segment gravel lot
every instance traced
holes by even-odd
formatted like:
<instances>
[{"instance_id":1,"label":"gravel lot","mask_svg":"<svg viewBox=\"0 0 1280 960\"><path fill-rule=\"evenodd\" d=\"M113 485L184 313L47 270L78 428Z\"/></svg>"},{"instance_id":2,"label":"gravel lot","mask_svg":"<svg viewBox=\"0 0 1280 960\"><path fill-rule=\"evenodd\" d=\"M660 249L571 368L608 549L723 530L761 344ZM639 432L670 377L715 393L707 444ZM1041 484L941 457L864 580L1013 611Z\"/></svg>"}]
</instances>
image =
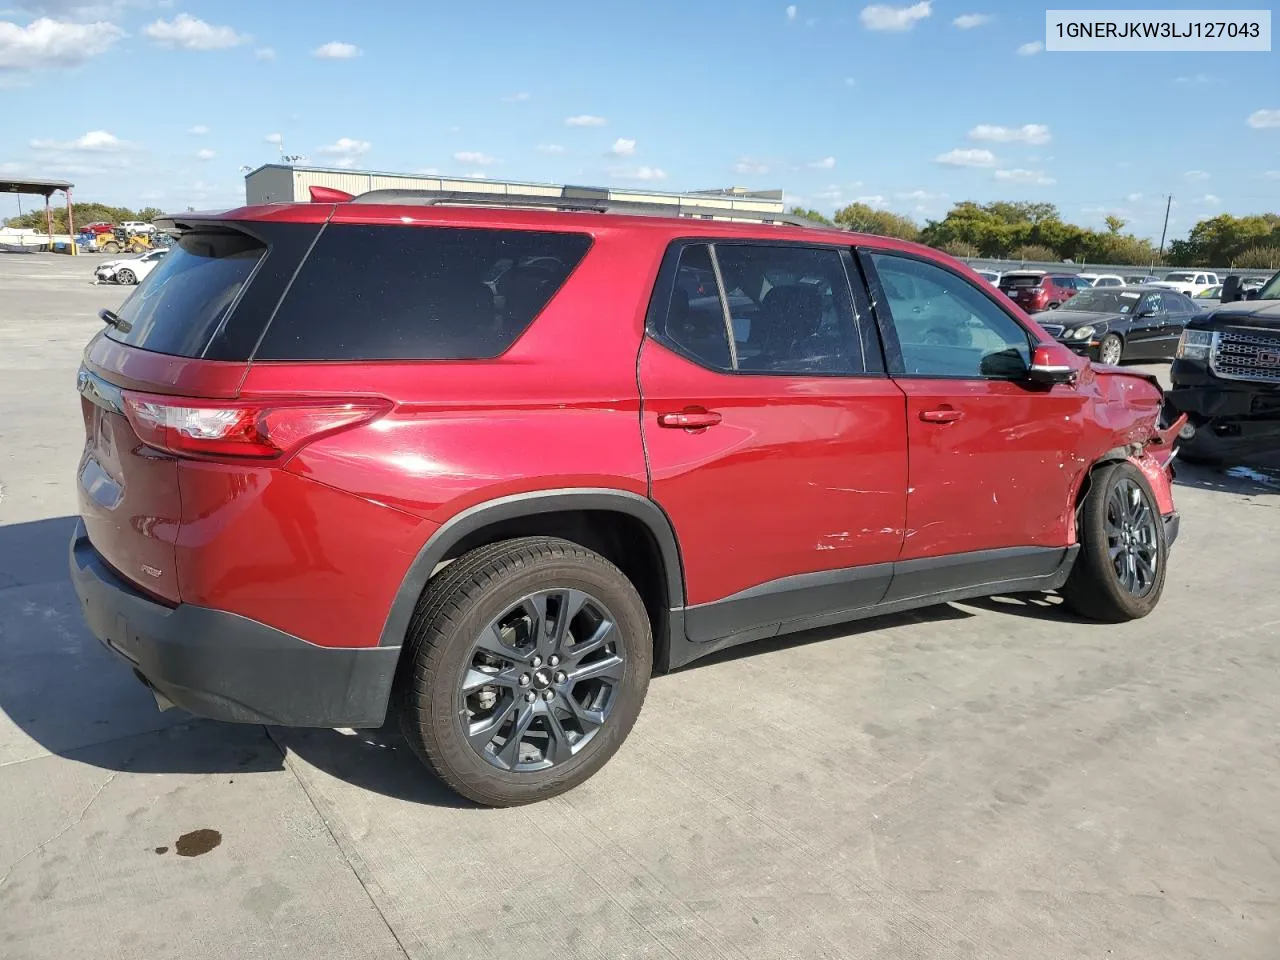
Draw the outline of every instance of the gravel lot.
<instances>
[{"instance_id":1,"label":"gravel lot","mask_svg":"<svg viewBox=\"0 0 1280 960\"><path fill-rule=\"evenodd\" d=\"M89 284L96 257L0 256L0 803L0 954L3 958L418 958L593 957L754 958L1268 958L1280 956L1280 506L1280 469L1219 472L1181 467L1177 497L1184 518L1162 605L1148 620L1115 628L1074 622L1051 603L997 601L949 606L748 647L654 682L636 732L603 772L575 793L534 807L505 811L469 809L440 787L391 732L291 731L219 724L155 710L150 694L83 629L65 568L82 428L73 380L81 347L98 327L97 307L118 305L128 290ZM199 856L178 856L177 839L198 830L217 830L222 842ZM182 841L185 854L211 846L207 833Z\"/></svg>"}]
</instances>

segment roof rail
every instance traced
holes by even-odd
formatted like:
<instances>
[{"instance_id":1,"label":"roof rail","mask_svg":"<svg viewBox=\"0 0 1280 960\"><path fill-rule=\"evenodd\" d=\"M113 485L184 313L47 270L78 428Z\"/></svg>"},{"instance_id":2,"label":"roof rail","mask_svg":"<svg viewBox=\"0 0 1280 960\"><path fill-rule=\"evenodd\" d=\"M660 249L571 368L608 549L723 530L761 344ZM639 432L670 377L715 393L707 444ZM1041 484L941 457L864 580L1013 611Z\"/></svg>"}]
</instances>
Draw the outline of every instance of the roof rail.
<instances>
[{"instance_id":1,"label":"roof rail","mask_svg":"<svg viewBox=\"0 0 1280 960\"><path fill-rule=\"evenodd\" d=\"M377 189L357 195L349 202L357 204L384 204L442 206L470 206L586 212L685 219L731 219L824 229L833 229L816 221L792 214L699 205L692 196L689 203L649 203L626 200L503 193L488 195L471 192L422 189Z\"/></svg>"}]
</instances>

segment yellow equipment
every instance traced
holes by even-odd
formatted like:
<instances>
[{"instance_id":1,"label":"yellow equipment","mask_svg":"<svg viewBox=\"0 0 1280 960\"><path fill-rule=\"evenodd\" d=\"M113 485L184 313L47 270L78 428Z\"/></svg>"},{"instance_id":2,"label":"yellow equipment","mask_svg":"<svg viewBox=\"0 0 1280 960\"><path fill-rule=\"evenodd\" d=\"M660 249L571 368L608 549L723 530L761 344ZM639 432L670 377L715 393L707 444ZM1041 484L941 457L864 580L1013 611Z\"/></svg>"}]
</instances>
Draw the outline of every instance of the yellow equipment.
<instances>
[{"instance_id":1,"label":"yellow equipment","mask_svg":"<svg viewBox=\"0 0 1280 960\"><path fill-rule=\"evenodd\" d=\"M150 236L143 234L137 234L129 235L122 229L117 228L114 232L97 234L94 239L95 248L98 252L111 253L125 252L132 253L142 253L152 248L152 242Z\"/></svg>"}]
</instances>

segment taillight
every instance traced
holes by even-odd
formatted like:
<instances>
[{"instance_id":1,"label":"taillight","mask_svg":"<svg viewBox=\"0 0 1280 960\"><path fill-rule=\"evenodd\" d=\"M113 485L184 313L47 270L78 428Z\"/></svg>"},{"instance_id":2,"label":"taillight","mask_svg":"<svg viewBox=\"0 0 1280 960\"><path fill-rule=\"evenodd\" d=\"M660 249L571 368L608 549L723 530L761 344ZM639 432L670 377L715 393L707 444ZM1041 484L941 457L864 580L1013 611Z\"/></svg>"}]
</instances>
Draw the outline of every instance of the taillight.
<instances>
[{"instance_id":1,"label":"taillight","mask_svg":"<svg viewBox=\"0 0 1280 960\"><path fill-rule=\"evenodd\" d=\"M347 400L275 399L256 401L217 402L125 391L123 395L126 415L141 440L148 446L180 456L197 458L222 457L273 459L288 455L320 437L372 421L390 409L389 401L364 398Z\"/></svg>"}]
</instances>

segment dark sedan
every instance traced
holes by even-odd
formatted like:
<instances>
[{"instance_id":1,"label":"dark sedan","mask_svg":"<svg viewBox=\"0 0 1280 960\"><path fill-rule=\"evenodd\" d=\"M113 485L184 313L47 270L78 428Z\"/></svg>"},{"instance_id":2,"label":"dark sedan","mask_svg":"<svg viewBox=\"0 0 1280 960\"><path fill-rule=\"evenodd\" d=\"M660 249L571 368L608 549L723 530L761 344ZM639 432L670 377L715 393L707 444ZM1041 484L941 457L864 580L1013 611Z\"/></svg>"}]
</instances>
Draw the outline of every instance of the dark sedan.
<instances>
[{"instance_id":1,"label":"dark sedan","mask_svg":"<svg viewBox=\"0 0 1280 960\"><path fill-rule=\"evenodd\" d=\"M1056 310L1037 313L1034 317L1046 331L1077 353L1106 364L1115 365L1125 360L1172 360L1182 331L1189 319L1200 315L1201 311L1189 298L1168 289L1143 286L1084 290Z\"/></svg>"}]
</instances>

